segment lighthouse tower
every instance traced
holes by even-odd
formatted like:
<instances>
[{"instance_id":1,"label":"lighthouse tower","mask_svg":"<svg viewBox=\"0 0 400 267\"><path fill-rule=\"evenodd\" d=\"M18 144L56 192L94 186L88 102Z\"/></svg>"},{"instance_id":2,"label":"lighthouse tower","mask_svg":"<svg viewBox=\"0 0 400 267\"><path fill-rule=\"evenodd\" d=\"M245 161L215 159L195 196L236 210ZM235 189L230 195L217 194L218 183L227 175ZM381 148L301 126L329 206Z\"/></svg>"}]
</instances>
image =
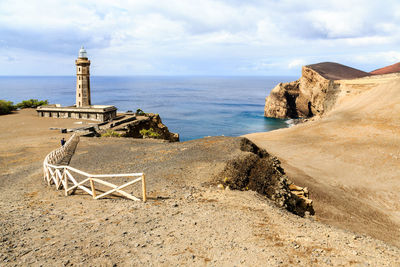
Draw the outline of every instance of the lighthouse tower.
<instances>
[{"instance_id":1,"label":"lighthouse tower","mask_svg":"<svg viewBox=\"0 0 400 267\"><path fill-rule=\"evenodd\" d=\"M76 97L76 107L88 107L91 105L90 88L90 73L89 69L90 65L90 62L87 57L87 53L83 46L80 48L78 58L75 62L77 69L77 74Z\"/></svg>"},{"instance_id":2,"label":"lighthouse tower","mask_svg":"<svg viewBox=\"0 0 400 267\"><path fill-rule=\"evenodd\" d=\"M82 45L78 57L75 62L76 66L77 79L76 86L76 105L63 107L59 105L38 106L37 110L39 117L71 118L78 119L85 119L103 122L109 121L117 117L117 107L110 105L91 105L90 80L90 61L88 60L87 53Z\"/></svg>"}]
</instances>

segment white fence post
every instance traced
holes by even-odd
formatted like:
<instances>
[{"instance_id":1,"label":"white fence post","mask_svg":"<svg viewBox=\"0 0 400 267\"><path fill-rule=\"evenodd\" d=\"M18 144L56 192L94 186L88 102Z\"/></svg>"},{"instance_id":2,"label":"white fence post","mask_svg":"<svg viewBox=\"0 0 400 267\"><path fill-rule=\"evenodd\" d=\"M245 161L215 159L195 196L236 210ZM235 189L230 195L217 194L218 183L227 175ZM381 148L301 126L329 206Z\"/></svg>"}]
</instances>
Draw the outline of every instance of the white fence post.
<instances>
[{"instance_id":1,"label":"white fence post","mask_svg":"<svg viewBox=\"0 0 400 267\"><path fill-rule=\"evenodd\" d=\"M145 174L143 172L142 177L142 194L143 202L146 202L147 201L146 190Z\"/></svg>"}]
</instances>

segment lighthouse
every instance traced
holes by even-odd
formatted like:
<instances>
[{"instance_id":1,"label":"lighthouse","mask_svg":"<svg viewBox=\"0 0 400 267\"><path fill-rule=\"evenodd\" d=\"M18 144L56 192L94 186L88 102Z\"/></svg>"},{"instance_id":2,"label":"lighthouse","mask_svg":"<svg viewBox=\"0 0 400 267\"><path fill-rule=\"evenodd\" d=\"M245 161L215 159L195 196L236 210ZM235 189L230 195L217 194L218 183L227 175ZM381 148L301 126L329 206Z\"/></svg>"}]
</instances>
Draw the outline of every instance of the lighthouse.
<instances>
[{"instance_id":1,"label":"lighthouse","mask_svg":"<svg viewBox=\"0 0 400 267\"><path fill-rule=\"evenodd\" d=\"M112 120L117 117L117 107L110 105L92 105L91 101L90 82L90 61L88 60L87 53L83 45L79 51L78 57L75 61L77 78L76 87L76 101L75 105L67 106L63 107L59 104L50 105L37 107L38 116L43 117L67 118L80 119L84 119L104 122Z\"/></svg>"},{"instance_id":2,"label":"lighthouse","mask_svg":"<svg viewBox=\"0 0 400 267\"><path fill-rule=\"evenodd\" d=\"M75 59L77 77L76 90L76 107L91 107L90 84L90 60L88 60L87 53L83 45L79 51L78 59L76 61Z\"/></svg>"}]
</instances>

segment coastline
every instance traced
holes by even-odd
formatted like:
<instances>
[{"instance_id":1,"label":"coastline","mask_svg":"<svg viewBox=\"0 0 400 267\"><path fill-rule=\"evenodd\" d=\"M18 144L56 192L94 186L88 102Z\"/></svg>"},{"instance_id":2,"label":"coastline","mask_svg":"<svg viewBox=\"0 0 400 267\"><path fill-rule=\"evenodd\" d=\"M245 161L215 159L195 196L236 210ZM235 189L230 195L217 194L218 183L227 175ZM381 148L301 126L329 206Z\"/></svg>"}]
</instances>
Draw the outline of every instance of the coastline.
<instances>
[{"instance_id":1,"label":"coastline","mask_svg":"<svg viewBox=\"0 0 400 267\"><path fill-rule=\"evenodd\" d=\"M272 88L277 82L289 80L295 77L266 76L262 77L244 77L230 76L226 77L182 76L129 76L125 77L111 76L92 76L91 83L94 103L99 104L114 105L120 112L141 109L145 112L154 112L159 113L163 121L168 127L170 131L180 133L180 140L189 140L211 136L223 135L228 136L238 136L249 133L266 131L280 127L285 127L284 122L269 122L264 120L263 112L264 100L268 88ZM26 78L13 77L9 79L0 76L0 87L5 89L2 98L19 103L22 99L31 98L47 99L49 103L67 106L74 104L75 95L76 77L38 77Z\"/></svg>"}]
</instances>

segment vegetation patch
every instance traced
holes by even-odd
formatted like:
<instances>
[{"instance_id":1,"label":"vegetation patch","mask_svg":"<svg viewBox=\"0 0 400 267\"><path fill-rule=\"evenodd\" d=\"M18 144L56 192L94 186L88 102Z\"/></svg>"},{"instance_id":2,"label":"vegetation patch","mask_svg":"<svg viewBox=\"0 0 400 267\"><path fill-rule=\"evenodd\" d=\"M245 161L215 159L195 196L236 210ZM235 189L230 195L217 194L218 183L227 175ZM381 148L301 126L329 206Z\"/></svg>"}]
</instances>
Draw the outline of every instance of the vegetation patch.
<instances>
[{"instance_id":1,"label":"vegetation patch","mask_svg":"<svg viewBox=\"0 0 400 267\"><path fill-rule=\"evenodd\" d=\"M4 100L0 100L0 115L9 114L13 111L17 109L30 108L35 108L39 106L46 105L48 105L48 101L46 100L42 100L40 101L36 99L31 99L29 100L25 100L15 105L14 106L13 102Z\"/></svg>"},{"instance_id":2,"label":"vegetation patch","mask_svg":"<svg viewBox=\"0 0 400 267\"><path fill-rule=\"evenodd\" d=\"M115 131L111 130L107 130L105 133L101 134L101 137L122 137L125 136L121 133L119 133Z\"/></svg>"},{"instance_id":3,"label":"vegetation patch","mask_svg":"<svg viewBox=\"0 0 400 267\"><path fill-rule=\"evenodd\" d=\"M42 100L40 101L36 99L28 99L30 100L25 100L20 103L19 102L16 106L16 108L22 108L20 109L27 108L35 108L39 106L48 105L48 100Z\"/></svg>"},{"instance_id":4,"label":"vegetation patch","mask_svg":"<svg viewBox=\"0 0 400 267\"><path fill-rule=\"evenodd\" d=\"M12 111L16 109L16 108L13 104L13 102L4 100L0 100L0 115L8 114L12 112Z\"/></svg>"},{"instance_id":5,"label":"vegetation patch","mask_svg":"<svg viewBox=\"0 0 400 267\"><path fill-rule=\"evenodd\" d=\"M139 109L137 109L136 114L138 116L146 116L146 114L143 110Z\"/></svg>"},{"instance_id":6,"label":"vegetation patch","mask_svg":"<svg viewBox=\"0 0 400 267\"><path fill-rule=\"evenodd\" d=\"M160 137L160 134L156 132L155 132L153 128L149 128L151 129L146 130L148 129L143 129L138 132L145 138L156 138Z\"/></svg>"}]
</instances>

